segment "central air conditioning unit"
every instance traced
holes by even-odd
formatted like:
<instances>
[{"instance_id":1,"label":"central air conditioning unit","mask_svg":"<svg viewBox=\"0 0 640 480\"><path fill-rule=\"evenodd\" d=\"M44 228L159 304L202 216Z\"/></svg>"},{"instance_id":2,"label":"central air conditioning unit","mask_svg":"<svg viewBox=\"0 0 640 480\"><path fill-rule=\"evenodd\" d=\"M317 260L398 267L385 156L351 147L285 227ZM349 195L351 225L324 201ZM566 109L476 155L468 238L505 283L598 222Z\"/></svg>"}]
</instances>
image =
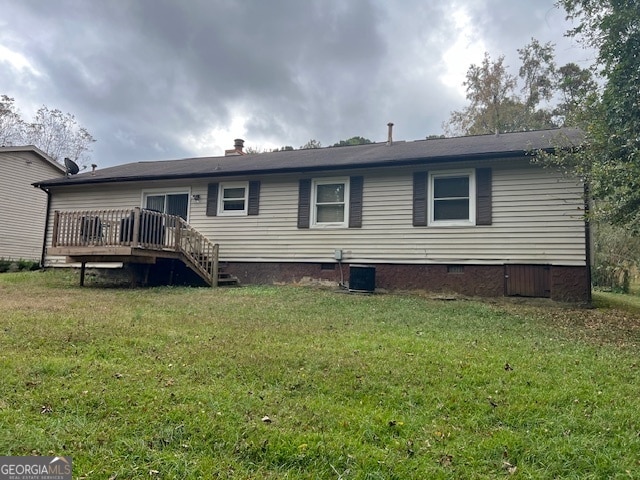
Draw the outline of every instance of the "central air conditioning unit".
<instances>
[{"instance_id":1,"label":"central air conditioning unit","mask_svg":"<svg viewBox=\"0 0 640 480\"><path fill-rule=\"evenodd\" d=\"M374 293L375 289L375 267L368 265L350 265L349 288L349 292L364 293Z\"/></svg>"}]
</instances>

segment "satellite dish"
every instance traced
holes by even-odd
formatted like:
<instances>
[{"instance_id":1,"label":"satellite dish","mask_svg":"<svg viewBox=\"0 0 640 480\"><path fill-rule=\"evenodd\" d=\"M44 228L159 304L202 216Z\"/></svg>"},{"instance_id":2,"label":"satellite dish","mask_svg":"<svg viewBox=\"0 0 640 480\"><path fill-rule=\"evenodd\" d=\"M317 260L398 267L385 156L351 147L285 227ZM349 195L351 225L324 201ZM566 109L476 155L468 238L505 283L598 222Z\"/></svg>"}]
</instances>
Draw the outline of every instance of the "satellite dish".
<instances>
[{"instance_id":1,"label":"satellite dish","mask_svg":"<svg viewBox=\"0 0 640 480\"><path fill-rule=\"evenodd\" d=\"M69 158L67 156L65 159L64 157L64 162L67 174L70 175L74 175L78 173L79 172L79 168L77 164Z\"/></svg>"}]
</instances>

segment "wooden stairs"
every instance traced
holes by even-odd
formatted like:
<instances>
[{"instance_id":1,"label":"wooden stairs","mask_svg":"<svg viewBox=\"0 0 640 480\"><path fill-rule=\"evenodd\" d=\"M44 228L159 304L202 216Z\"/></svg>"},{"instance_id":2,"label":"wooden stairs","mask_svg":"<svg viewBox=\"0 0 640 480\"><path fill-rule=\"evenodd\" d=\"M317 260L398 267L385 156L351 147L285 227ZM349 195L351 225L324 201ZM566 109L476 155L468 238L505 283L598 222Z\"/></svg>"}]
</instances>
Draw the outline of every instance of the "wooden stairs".
<instances>
[{"instance_id":1,"label":"wooden stairs","mask_svg":"<svg viewBox=\"0 0 640 480\"><path fill-rule=\"evenodd\" d=\"M222 266L219 266L218 275L218 286L239 286L240 284L239 279L235 276L229 273L225 272L226 265Z\"/></svg>"},{"instance_id":2,"label":"wooden stairs","mask_svg":"<svg viewBox=\"0 0 640 480\"><path fill-rule=\"evenodd\" d=\"M210 258L204 255L197 255L197 265L187 259L183 260L184 263L210 286L239 286L240 282L238 278L226 271L228 264L219 262L215 259ZM217 285L213 285L209 276L209 272L213 273L217 268ZM215 254L217 255L217 248Z\"/></svg>"}]
</instances>

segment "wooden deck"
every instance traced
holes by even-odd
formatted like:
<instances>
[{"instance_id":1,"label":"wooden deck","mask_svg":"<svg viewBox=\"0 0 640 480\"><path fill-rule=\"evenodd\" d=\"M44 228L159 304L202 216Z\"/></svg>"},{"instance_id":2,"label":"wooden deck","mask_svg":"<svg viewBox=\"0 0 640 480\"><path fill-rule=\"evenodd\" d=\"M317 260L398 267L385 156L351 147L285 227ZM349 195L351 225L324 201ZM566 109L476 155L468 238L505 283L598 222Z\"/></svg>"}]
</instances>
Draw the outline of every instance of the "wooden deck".
<instances>
[{"instance_id":1,"label":"wooden deck","mask_svg":"<svg viewBox=\"0 0 640 480\"><path fill-rule=\"evenodd\" d=\"M52 243L48 250L49 255L67 256L67 262L78 262L82 264L81 283L84 284L84 271L87 262L118 262L134 264L154 264L160 257L180 260L203 279L209 285L218 286L218 244L214 243L198 232L179 216L165 214L140 208L125 210L55 211L54 216Z\"/></svg>"}]
</instances>

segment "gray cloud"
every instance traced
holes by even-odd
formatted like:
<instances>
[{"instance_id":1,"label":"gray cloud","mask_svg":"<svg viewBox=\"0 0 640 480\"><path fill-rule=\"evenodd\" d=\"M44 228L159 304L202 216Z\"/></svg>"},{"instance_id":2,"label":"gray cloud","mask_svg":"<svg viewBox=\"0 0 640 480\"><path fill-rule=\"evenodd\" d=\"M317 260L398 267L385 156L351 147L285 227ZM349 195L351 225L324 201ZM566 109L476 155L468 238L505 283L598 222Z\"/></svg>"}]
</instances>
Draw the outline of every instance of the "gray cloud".
<instances>
[{"instance_id":1,"label":"gray cloud","mask_svg":"<svg viewBox=\"0 0 640 480\"><path fill-rule=\"evenodd\" d=\"M495 56L502 52L517 60L515 50L536 36L541 42L562 40L563 15L553 9L553 0L534 2L514 2L507 0L462 1L449 5L413 0L401 3L382 0L309 0L238 0L106 0L101 2L29 0L0 0L5 19L0 21L0 46L23 56L39 74L0 57L0 79L5 93L16 98L17 105L33 109L43 104L70 112L96 137L93 160L103 166L132 161L220 153L229 146L218 132L229 131L240 116L249 145L301 145L313 137L326 145L356 135L384 141L387 121L395 121L397 136L410 140L441 132L441 122L464 102L456 85L444 85L440 75L446 67L444 53L457 37L452 12L464 6L476 32ZM567 58L584 53L565 44L561 53Z\"/></svg>"}]
</instances>

